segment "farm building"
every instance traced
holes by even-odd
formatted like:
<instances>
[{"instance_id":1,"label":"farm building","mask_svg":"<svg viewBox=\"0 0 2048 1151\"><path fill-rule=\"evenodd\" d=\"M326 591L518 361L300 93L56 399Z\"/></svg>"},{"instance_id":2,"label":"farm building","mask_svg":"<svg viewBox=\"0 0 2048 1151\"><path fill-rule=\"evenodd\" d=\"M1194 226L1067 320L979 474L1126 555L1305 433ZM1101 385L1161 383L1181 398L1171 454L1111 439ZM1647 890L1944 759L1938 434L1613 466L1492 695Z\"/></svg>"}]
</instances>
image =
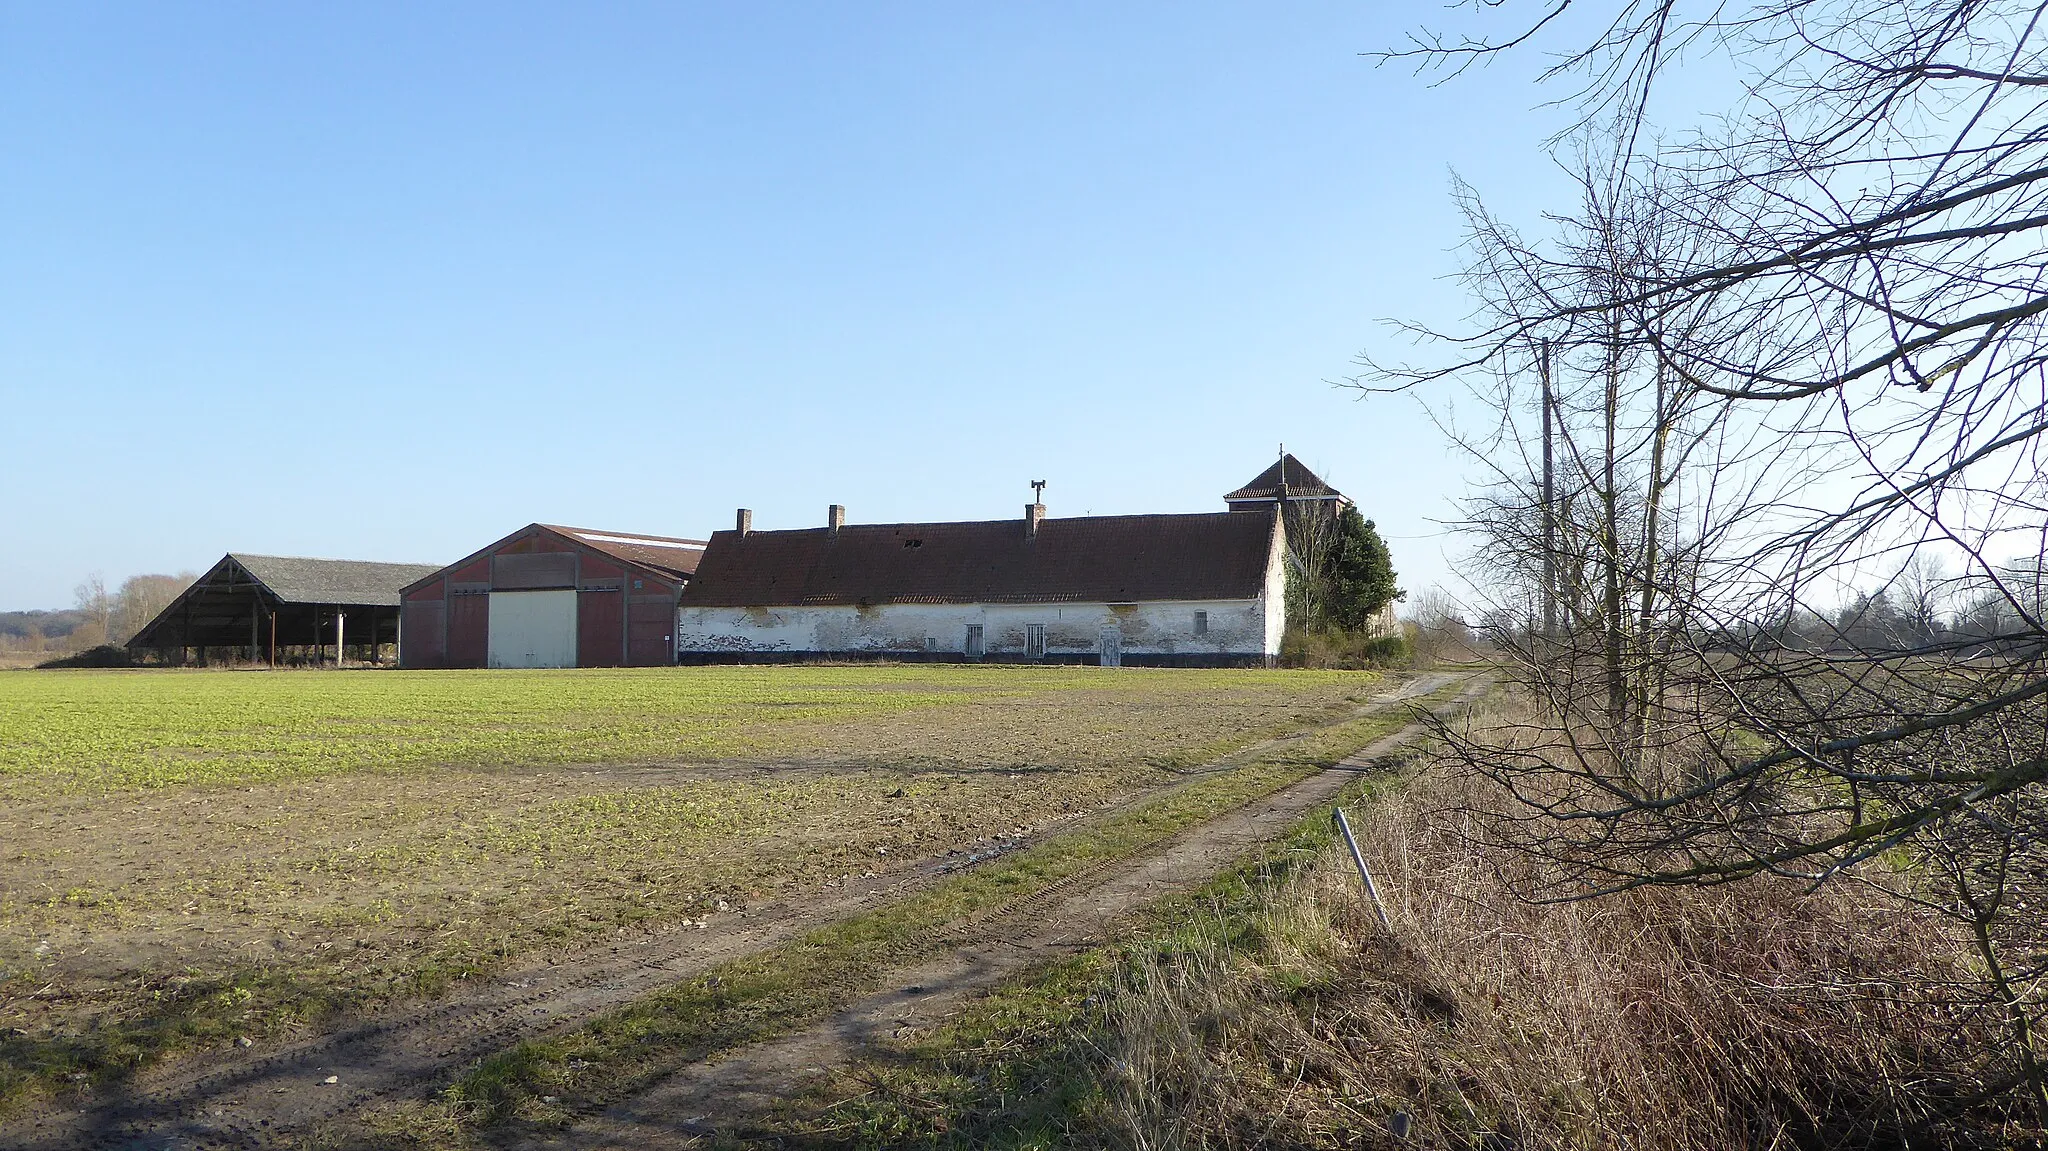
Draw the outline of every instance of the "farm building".
<instances>
[{"instance_id":1,"label":"farm building","mask_svg":"<svg viewBox=\"0 0 2048 1151\"><path fill-rule=\"evenodd\" d=\"M1033 503L1021 520L848 526L843 507L833 505L824 528L754 532L749 511L739 511L735 530L714 533L697 574L683 594L677 628L678 659L685 663L748 662L824 658L1033 661L1190 666L1267 665L1280 651L1284 589L1284 533L1271 506L1264 516L1229 513L1048 518L1043 504Z\"/></svg>"},{"instance_id":2,"label":"farm building","mask_svg":"<svg viewBox=\"0 0 2048 1151\"><path fill-rule=\"evenodd\" d=\"M661 666L674 663L674 630L678 598L705 552L704 541L532 524L442 569L425 574L404 587L401 667L416 668Z\"/></svg>"},{"instance_id":3,"label":"farm building","mask_svg":"<svg viewBox=\"0 0 2048 1151\"><path fill-rule=\"evenodd\" d=\"M204 662L210 649L236 652L251 660L274 659L280 650L310 648L319 659L327 646L358 646L373 663L381 658L385 645L396 645L399 634L399 592L406 584L436 570L433 565L388 563L228 553L127 642L131 650L157 650L167 661L182 662L193 652Z\"/></svg>"}]
</instances>

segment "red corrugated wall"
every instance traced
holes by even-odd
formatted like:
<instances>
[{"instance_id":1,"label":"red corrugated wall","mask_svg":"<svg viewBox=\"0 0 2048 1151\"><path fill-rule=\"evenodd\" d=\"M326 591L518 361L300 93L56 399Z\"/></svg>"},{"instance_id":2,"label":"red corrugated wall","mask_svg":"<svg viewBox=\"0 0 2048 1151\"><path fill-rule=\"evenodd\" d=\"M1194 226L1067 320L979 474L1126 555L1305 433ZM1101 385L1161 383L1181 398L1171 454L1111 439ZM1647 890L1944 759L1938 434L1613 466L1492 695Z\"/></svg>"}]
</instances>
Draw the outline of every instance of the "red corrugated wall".
<instances>
[{"instance_id":1,"label":"red corrugated wall","mask_svg":"<svg viewBox=\"0 0 2048 1151\"><path fill-rule=\"evenodd\" d=\"M445 597L446 581L443 577L407 594L402 603L400 643L400 664L406 668L436 668L446 666L445 625Z\"/></svg>"},{"instance_id":2,"label":"red corrugated wall","mask_svg":"<svg viewBox=\"0 0 2048 1151\"><path fill-rule=\"evenodd\" d=\"M404 666L478 668L488 665L489 594L494 582L494 568L502 567L517 587L533 586L540 574L533 563L493 565L494 557L576 553L578 666L665 666L673 663L672 640L679 583L623 566L601 553L536 532L503 542L406 597ZM550 570L540 582L552 585L558 574Z\"/></svg>"}]
</instances>

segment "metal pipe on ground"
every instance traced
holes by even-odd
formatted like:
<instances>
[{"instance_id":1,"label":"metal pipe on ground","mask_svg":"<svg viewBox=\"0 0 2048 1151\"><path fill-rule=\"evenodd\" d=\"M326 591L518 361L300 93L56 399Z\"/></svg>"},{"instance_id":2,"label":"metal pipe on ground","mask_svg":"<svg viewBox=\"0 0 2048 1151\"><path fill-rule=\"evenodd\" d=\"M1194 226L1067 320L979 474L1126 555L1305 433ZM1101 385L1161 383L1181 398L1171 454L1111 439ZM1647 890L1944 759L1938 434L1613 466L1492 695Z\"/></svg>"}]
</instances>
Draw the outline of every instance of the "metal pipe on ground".
<instances>
[{"instance_id":1,"label":"metal pipe on ground","mask_svg":"<svg viewBox=\"0 0 2048 1151\"><path fill-rule=\"evenodd\" d=\"M1388 934L1392 934L1391 924L1375 882L1362 856L1342 808L1333 807L1332 819L1345 841L1368 894L1371 899L1382 927Z\"/></svg>"}]
</instances>

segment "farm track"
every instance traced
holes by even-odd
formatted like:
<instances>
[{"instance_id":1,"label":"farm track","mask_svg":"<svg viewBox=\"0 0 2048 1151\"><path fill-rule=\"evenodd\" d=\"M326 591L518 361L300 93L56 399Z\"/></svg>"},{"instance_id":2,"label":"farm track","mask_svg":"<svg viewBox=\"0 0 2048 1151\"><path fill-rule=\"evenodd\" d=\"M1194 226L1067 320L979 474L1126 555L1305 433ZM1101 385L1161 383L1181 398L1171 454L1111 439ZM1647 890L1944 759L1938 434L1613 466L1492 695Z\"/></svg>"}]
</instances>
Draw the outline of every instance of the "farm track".
<instances>
[{"instance_id":1,"label":"farm track","mask_svg":"<svg viewBox=\"0 0 2048 1151\"><path fill-rule=\"evenodd\" d=\"M0 1145L30 1151L75 1147L207 1151L288 1145L386 1099L418 1097L445 1084L480 1059L523 1040L559 1032L710 967L785 943L816 927L847 918L930 886L967 865L943 856L875 881L864 891L841 890L715 916L708 928L671 927L664 932L530 959L436 999L398 1002L324 1033L267 1051L230 1049L201 1053L100 1090L77 1107L23 1116L0 1126ZM1330 722L1255 743L1162 786L1139 791L1040 836L1019 839L976 864L1152 800L1204 777L1251 762L1267 752L1442 689L1456 676L1423 675ZM955 949L979 946L996 927L1048 912L1132 862L1129 858L1104 862L942 928L937 938ZM1373 746L1412 734L1412 727Z\"/></svg>"},{"instance_id":2,"label":"farm track","mask_svg":"<svg viewBox=\"0 0 2048 1151\"><path fill-rule=\"evenodd\" d=\"M1067 878L975 921L961 921L945 929L951 949L891 971L882 990L812 1026L698 1063L561 1131L537 1131L499 1142L519 1151L652 1151L694 1146L716 1137L774 1137L757 1126L837 1070L872 1055L887 1059L890 1043L932 1027L973 998L1042 963L1104 944L1132 914L1207 881L1333 799L1352 776L1375 768L1424 729L1412 723L1356 752L1335 766L1185 831L1145 851ZM1470 705L1490 684L1477 677L1456 700L1436 707L1440 715Z\"/></svg>"}]
</instances>

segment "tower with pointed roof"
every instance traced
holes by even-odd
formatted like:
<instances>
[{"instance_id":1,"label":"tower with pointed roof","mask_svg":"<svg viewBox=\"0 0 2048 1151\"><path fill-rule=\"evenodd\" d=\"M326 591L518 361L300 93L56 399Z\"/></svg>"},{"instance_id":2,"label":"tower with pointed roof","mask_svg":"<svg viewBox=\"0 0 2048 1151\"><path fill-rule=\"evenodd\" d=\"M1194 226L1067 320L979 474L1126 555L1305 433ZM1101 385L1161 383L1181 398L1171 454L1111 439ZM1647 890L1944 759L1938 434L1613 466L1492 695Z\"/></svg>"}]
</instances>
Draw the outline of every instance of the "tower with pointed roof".
<instances>
[{"instance_id":1,"label":"tower with pointed roof","mask_svg":"<svg viewBox=\"0 0 2048 1151\"><path fill-rule=\"evenodd\" d=\"M1231 511L1267 511L1282 502L1290 509L1301 511L1319 510L1335 516L1351 503L1350 499L1323 480L1288 452L1246 484L1223 497Z\"/></svg>"}]
</instances>

